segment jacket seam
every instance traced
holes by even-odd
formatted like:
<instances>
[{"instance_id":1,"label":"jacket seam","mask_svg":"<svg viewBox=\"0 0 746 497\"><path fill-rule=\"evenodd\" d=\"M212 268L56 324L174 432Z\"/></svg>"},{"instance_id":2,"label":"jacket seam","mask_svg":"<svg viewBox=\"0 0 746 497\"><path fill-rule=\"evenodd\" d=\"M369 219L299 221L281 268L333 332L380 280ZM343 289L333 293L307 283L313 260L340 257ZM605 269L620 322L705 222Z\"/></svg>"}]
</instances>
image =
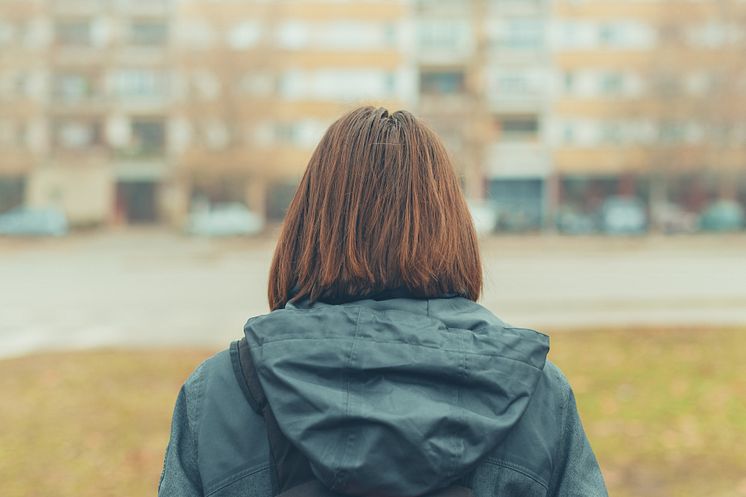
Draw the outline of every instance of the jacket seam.
<instances>
[{"instance_id":1,"label":"jacket seam","mask_svg":"<svg viewBox=\"0 0 746 497\"><path fill-rule=\"evenodd\" d=\"M223 489L232 484L240 480L266 470L269 469L269 465L263 465L258 468L253 468L247 469L235 474L230 476L211 485L216 485L216 488L213 489L204 495L208 497Z\"/></svg>"},{"instance_id":2,"label":"jacket seam","mask_svg":"<svg viewBox=\"0 0 746 497\"><path fill-rule=\"evenodd\" d=\"M351 367L354 356L355 345L357 342L362 307L359 306L357 315L356 324L345 367L347 375L346 384L345 415L349 418L350 402ZM344 469L336 472L333 483L331 487L332 490L337 490L340 483L343 487L346 483L347 475ZM342 454L341 461L345 461L349 447L354 440L354 433L348 432L345 437L344 442L344 448Z\"/></svg>"},{"instance_id":3,"label":"jacket seam","mask_svg":"<svg viewBox=\"0 0 746 497\"><path fill-rule=\"evenodd\" d=\"M378 343L416 347L420 347L459 354L462 353L474 356L478 356L500 358L524 364L542 372L543 367L539 367L524 361L499 354L493 354L467 351L463 351L456 349L446 348L421 344L415 344L399 341L365 339L366 342ZM260 346L262 347L270 344L294 341L308 341L319 340L316 338L295 337L291 338L281 338L264 341ZM349 335L344 337L324 337L323 340L351 340Z\"/></svg>"},{"instance_id":4,"label":"jacket seam","mask_svg":"<svg viewBox=\"0 0 746 497\"><path fill-rule=\"evenodd\" d=\"M540 338L549 338L549 335L533 329L531 328L520 327L516 326L504 325L501 329L508 330L516 330L529 331L536 335ZM470 331L477 332L483 331L494 326L495 325L488 325L490 324L484 326L478 327Z\"/></svg>"},{"instance_id":5,"label":"jacket seam","mask_svg":"<svg viewBox=\"0 0 746 497\"><path fill-rule=\"evenodd\" d=\"M546 490L548 490L548 483L544 482L542 479L535 475L527 469L519 465L501 459L489 458L484 459L486 463L512 470L523 475L542 486Z\"/></svg>"},{"instance_id":6,"label":"jacket seam","mask_svg":"<svg viewBox=\"0 0 746 497\"><path fill-rule=\"evenodd\" d=\"M189 403L190 394L189 396L185 390L185 400L187 404L192 403L194 404L194 415L193 419L190 419L188 406L187 409L187 418L192 426L192 431L193 435L192 440L192 450L194 455L194 459L199 465L199 445L198 441L201 425L201 415L203 399L204 382L205 378L204 363L202 363L198 368L194 383L194 400Z\"/></svg>"},{"instance_id":7,"label":"jacket seam","mask_svg":"<svg viewBox=\"0 0 746 497\"><path fill-rule=\"evenodd\" d=\"M531 331L532 332L540 337L549 338L547 334L534 329L518 326L513 326L507 323L503 322L496 324L487 324L468 331L478 332L496 326L506 329ZM290 309L286 308L282 310L297 312L308 313L316 313L325 312L327 308L296 308L294 307ZM431 299L425 299L426 304L425 311L425 315L429 318L433 318L430 314L430 303ZM360 309L366 306L358 305L345 306L350 309ZM248 319L247 326L250 322L263 316L258 316Z\"/></svg>"},{"instance_id":8,"label":"jacket seam","mask_svg":"<svg viewBox=\"0 0 746 497\"><path fill-rule=\"evenodd\" d=\"M563 396L560 408L561 416L561 433L559 442L555 448L553 455L554 456L551 480L553 481L557 478L555 477L557 463L560 459L560 450L564 448L567 442L566 437L566 431L565 427L567 422L567 414L570 397L570 387L563 379L561 375L554 371L551 372L555 374L556 379L563 385Z\"/></svg>"}]
</instances>

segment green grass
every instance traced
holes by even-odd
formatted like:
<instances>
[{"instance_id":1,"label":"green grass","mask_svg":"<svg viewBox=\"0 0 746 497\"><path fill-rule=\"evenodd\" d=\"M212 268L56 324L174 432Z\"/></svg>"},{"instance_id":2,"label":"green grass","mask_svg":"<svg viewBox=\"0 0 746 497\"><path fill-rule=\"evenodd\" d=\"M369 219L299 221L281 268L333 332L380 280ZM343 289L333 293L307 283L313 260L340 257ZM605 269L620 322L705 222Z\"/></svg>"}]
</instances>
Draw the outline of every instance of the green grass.
<instances>
[{"instance_id":1,"label":"green grass","mask_svg":"<svg viewBox=\"0 0 746 497\"><path fill-rule=\"evenodd\" d=\"M622 329L591 332L582 331L554 334L550 358L564 370L574 388L585 427L601 463L613 497L677 496L686 497L746 497L746 329ZM94 351L40 355L0 361L0 476L3 497L72 497L153 495L161 469L173 404L180 385L196 365L213 352L200 350L138 351Z\"/></svg>"},{"instance_id":2,"label":"green grass","mask_svg":"<svg viewBox=\"0 0 746 497\"><path fill-rule=\"evenodd\" d=\"M574 389L587 432L600 461L613 497L678 496L746 496L746 329L630 329L601 332L579 332L553 337L551 357L566 373Z\"/></svg>"}]
</instances>

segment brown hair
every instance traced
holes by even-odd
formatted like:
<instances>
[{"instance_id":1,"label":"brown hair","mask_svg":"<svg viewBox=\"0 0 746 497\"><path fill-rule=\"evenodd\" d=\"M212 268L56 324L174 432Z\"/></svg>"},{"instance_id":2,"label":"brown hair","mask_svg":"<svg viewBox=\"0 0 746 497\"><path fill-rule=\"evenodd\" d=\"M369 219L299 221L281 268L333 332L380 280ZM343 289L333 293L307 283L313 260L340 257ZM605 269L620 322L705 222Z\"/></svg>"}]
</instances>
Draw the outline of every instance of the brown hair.
<instances>
[{"instance_id":1,"label":"brown hair","mask_svg":"<svg viewBox=\"0 0 746 497\"><path fill-rule=\"evenodd\" d=\"M415 297L430 298L455 294L477 301L482 287L482 271L477 240L471 217L447 152L437 135L410 113L402 110L390 114L385 108L361 107L343 116L331 125L314 151L287 213L270 269L268 298L271 310L283 308L287 302L307 298L311 301L339 302L372 296L388 291L403 291Z\"/></svg>"}]
</instances>

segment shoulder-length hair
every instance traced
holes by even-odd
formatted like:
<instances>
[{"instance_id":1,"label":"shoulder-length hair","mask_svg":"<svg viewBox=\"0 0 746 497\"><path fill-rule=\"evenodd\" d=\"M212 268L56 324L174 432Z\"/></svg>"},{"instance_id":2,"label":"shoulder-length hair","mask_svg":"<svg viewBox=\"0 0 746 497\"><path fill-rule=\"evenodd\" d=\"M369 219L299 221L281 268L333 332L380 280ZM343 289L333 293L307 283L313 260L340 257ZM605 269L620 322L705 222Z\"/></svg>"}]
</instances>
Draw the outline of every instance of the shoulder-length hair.
<instances>
[{"instance_id":1,"label":"shoulder-length hair","mask_svg":"<svg viewBox=\"0 0 746 497\"><path fill-rule=\"evenodd\" d=\"M335 303L364 298L391 291L402 292L420 298L458 295L477 301L482 288L482 270L477 239L472 220L448 154L437 135L406 110L390 113L384 108L362 107L347 113L330 126L314 151L288 210L270 268L268 296L271 310L283 308L287 302L305 299Z\"/></svg>"}]
</instances>

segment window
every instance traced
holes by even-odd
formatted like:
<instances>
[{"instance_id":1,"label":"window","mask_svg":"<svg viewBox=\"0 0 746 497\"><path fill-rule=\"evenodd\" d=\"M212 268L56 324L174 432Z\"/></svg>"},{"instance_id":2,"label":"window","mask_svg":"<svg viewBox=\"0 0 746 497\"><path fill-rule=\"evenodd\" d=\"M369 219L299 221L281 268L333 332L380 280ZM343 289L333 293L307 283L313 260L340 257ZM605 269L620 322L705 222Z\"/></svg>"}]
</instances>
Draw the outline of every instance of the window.
<instances>
[{"instance_id":1,"label":"window","mask_svg":"<svg viewBox=\"0 0 746 497\"><path fill-rule=\"evenodd\" d=\"M417 27L417 33L419 48L427 50L447 50L451 51L460 50L468 50L471 43L471 35L470 26L465 22L461 22L450 19L440 20L421 21Z\"/></svg>"},{"instance_id":2,"label":"window","mask_svg":"<svg viewBox=\"0 0 746 497\"><path fill-rule=\"evenodd\" d=\"M374 50L386 46L390 46L395 42L396 34L396 27L390 23L383 24L378 22L344 20L314 25L314 44L320 47L341 50Z\"/></svg>"},{"instance_id":3,"label":"window","mask_svg":"<svg viewBox=\"0 0 746 497\"><path fill-rule=\"evenodd\" d=\"M54 139L57 146L64 149L73 150L86 149L84 148L102 144L101 122L94 120L91 121L74 119L66 119L55 122L55 127Z\"/></svg>"},{"instance_id":4,"label":"window","mask_svg":"<svg viewBox=\"0 0 746 497\"><path fill-rule=\"evenodd\" d=\"M89 75L74 73L64 73L54 76L53 93L54 96L66 102L82 100L93 95L93 84Z\"/></svg>"},{"instance_id":5,"label":"window","mask_svg":"<svg viewBox=\"0 0 746 497\"><path fill-rule=\"evenodd\" d=\"M209 48L215 44L216 34L210 23L200 19L185 19L177 24L175 33L178 38L178 43L190 48L205 50Z\"/></svg>"},{"instance_id":6,"label":"window","mask_svg":"<svg viewBox=\"0 0 746 497\"><path fill-rule=\"evenodd\" d=\"M12 43L14 36L13 29L13 25L6 21L0 21L0 46L9 45Z\"/></svg>"},{"instance_id":7,"label":"window","mask_svg":"<svg viewBox=\"0 0 746 497\"><path fill-rule=\"evenodd\" d=\"M391 22L387 22L384 26L383 31L384 31L383 35L385 42L386 46L396 46L398 35L397 26Z\"/></svg>"},{"instance_id":8,"label":"window","mask_svg":"<svg viewBox=\"0 0 746 497\"><path fill-rule=\"evenodd\" d=\"M420 91L424 94L455 94L465 92L465 76L463 70L425 70L420 73Z\"/></svg>"},{"instance_id":9,"label":"window","mask_svg":"<svg viewBox=\"0 0 746 497\"><path fill-rule=\"evenodd\" d=\"M612 24L602 24L599 29L599 38L602 44L607 45L619 45L623 39L622 35L622 31L616 26Z\"/></svg>"},{"instance_id":10,"label":"window","mask_svg":"<svg viewBox=\"0 0 746 497\"><path fill-rule=\"evenodd\" d=\"M562 143L570 145L575 143L575 136L574 127L570 124L565 124L562 128Z\"/></svg>"},{"instance_id":11,"label":"window","mask_svg":"<svg viewBox=\"0 0 746 497\"><path fill-rule=\"evenodd\" d=\"M296 127L294 123L290 122L280 122L275 125L275 137L277 141L281 143L292 144L296 139Z\"/></svg>"},{"instance_id":12,"label":"window","mask_svg":"<svg viewBox=\"0 0 746 497\"><path fill-rule=\"evenodd\" d=\"M526 76L518 75L504 75L498 78L498 94L519 95L530 93L530 83Z\"/></svg>"},{"instance_id":13,"label":"window","mask_svg":"<svg viewBox=\"0 0 746 497\"><path fill-rule=\"evenodd\" d=\"M0 145L5 146L14 146L16 141L16 130L14 122L6 119L0 121Z\"/></svg>"},{"instance_id":14,"label":"window","mask_svg":"<svg viewBox=\"0 0 746 497\"><path fill-rule=\"evenodd\" d=\"M494 73L489 75L489 79L495 82L490 82L490 87L493 88L498 98L532 98L539 97L547 91L546 77L546 73L539 69L527 68L497 69Z\"/></svg>"},{"instance_id":15,"label":"window","mask_svg":"<svg viewBox=\"0 0 746 497\"><path fill-rule=\"evenodd\" d=\"M267 96L272 94L275 90L275 80L272 74L267 72L253 72L244 75L240 80L239 84L242 91L248 94L259 96Z\"/></svg>"},{"instance_id":16,"label":"window","mask_svg":"<svg viewBox=\"0 0 746 497\"><path fill-rule=\"evenodd\" d=\"M204 136L207 147L214 150L225 149L229 144L231 140L231 133L225 122L213 119L204 124Z\"/></svg>"},{"instance_id":17,"label":"window","mask_svg":"<svg viewBox=\"0 0 746 497\"><path fill-rule=\"evenodd\" d=\"M310 119L304 119L306 120L294 121L276 122L274 129L274 138L276 142L299 147L311 148L315 146L321 138L325 130L325 124L316 120Z\"/></svg>"},{"instance_id":18,"label":"window","mask_svg":"<svg viewBox=\"0 0 746 497\"><path fill-rule=\"evenodd\" d=\"M526 116L504 116L496 118L499 129L501 139L506 140L517 140L534 139L538 138L539 126L538 116L524 115Z\"/></svg>"},{"instance_id":19,"label":"window","mask_svg":"<svg viewBox=\"0 0 746 497\"><path fill-rule=\"evenodd\" d=\"M164 72L144 69L124 69L114 73L114 90L117 95L125 97L157 97L165 94L166 84L166 76Z\"/></svg>"},{"instance_id":20,"label":"window","mask_svg":"<svg viewBox=\"0 0 746 497\"><path fill-rule=\"evenodd\" d=\"M163 45L167 42L168 34L168 27L164 21L133 21L130 27L130 42L135 45L156 46Z\"/></svg>"},{"instance_id":21,"label":"window","mask_svg":"<svg viewBox=\"0 0 746 497\"><path fill-rule=\"evenodd\" d=\"M600 88L602 94L607 95L617 95L621 94L623 90L624 82L622 75L619 73L611 72L613 73L605 73L601 75Z\"/></svg>"},{"instance_id":22,"label":"window","mask_svg":"<svg viewBox=\"0 0 746 497\"><path fill-rule=\"evenodd\" d=\"M297 69L290 69L281 75L278 86L280 95L287 99L294 99L309 98L334 101L385 98L390 95L389 78L390 73L377 69L355 68L357 69L322 69L314 71L308 71Z\"/></svg>"},{"instance_id":23,"label":"window","mask_svg":"<svg viewBox=\"0 0 746 497\"><path fill-rule=\"evenodd\" d=\"M261 26L256 22L252 22L244 21L234 26L229 32L227 36L227 41L230 47L237 50L246 49L255 45L258 43L261 37Z\"/></svg>"},{"instance_id":24,"label":"window","mask_svg":"<svg viewBox=\"0 0 746 497\"><path fill-rule=\"evenodd\" d=\"M502 23L498 26L496 43L501 48L506 48L514 50L541 50L545 45L544 34L545 30L543 22L539 20L529 19L515 19Z\"/></svg>"},{"instance_id":25,"label":"window","mask_svg":"<svg viewBox=\"0 0 746 497\"><path fill-rule=\"evenodd\" d=\"M92 43L92 35L91 22L88 20L69 20L65 21L60 21L55 24L55 38L56 42L62 45L69 45L90 46Z\"/></svg>"},{"instance_id":26,"label":"window","mask_svg":"<svg viewBox=\"0 0 746 497\"><path fill-rule=\"evenodd\" d=\"M622 140L622 126L619 122L613 121L607 121L601 123L601 133L600 142L606 144L619 144Z\"/></svg>"},{"instance_id":27,"label":"window","mask_svg":"<svg viewBox=\"0 0 746 497\"><path fill-rule=\"evenodd\" d=\"M131 126L132 148L132 152L138 155L158 155L163 152L165 144L165 128L163 119L155 118L137 118L132 120Z\"/></svg>"},{"instance_id":28,"label":"window","mask_svg":"<svg viewBox=\"0 0 746 497\"><path fill-rule=\"evenodd\" d=\"M287 21L280 25L279 29L277 32L278 43L282 48L291 49L302 49L308 44L310 36L309 24L298 21Z\"/></svg>"},{"instance_id":29,"label":"window","mask_svg":"<svg viewBox=\"0 0 746 497\"><path fill-rule=\"evenodd\" d=\"M396 74L391 72L387 72L384 77L384 81L385 91L387 95L391 95L395 94L397 86L397 81Z\"/></svg>"},{"instance_id":30,"label":"window","mask_svg":"<svg viewBox=\"0 0 746 497\"><path fill-rule=\"evenodd\" d=\"M672 144L684 142L686 137L686 127L685 123L677 121L665 121L660 123L658 133L659 137L659 141L665 144Z\"/></svg>"}]
</instances>

